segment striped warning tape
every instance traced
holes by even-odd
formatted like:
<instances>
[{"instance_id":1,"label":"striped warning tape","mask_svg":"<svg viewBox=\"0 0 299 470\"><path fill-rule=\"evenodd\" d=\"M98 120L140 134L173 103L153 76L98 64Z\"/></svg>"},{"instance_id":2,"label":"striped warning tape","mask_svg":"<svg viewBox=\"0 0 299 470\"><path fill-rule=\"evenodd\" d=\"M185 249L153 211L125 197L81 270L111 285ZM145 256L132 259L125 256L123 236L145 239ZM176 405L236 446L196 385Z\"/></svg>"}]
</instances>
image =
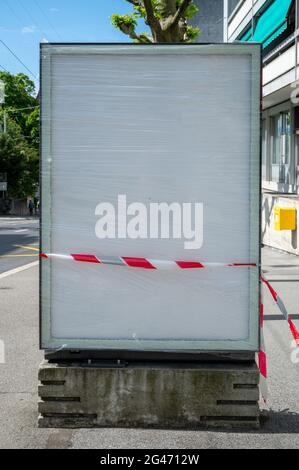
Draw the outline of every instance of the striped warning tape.
<instances>
[{"instance_id":1,"label":"striped warning tape","mask_svg":"<svg viewBox=\"0 0 299 470\"><path fill-rule=\"evenodd\" d=\"M288 322L291 333L298 346L299 346L299 332L296 327L291 317L288 313L286 308L282 300L267 279L263 276L261 276L261 279L264 284L268 289L270 293L272 298L275 302L277 306L282 314L285 320Z\"/></svg>"},{"instance_id":2,"label":"striped warning tape","mask_svg":"<svg viewBox=\"0 0 299 470\"><path fill-rule=\"evenodd\" d=\"M131 257L101 257L91 254L72 254L68 255L60 254L54 254L42 253L40 256L47 259L61 259L82 262L106 265L114 265L153 270L162 269L172 269L176 268L187 269L201 269L209 267L256 267L257 265L253 263L210 263L195 261L186 261L178 260L174 261L164 260L158 260L145 258Z\"/></svg>"},{"instance_id":3,"label":"striped warning tape","mask_svg":"<svg viewBox=\"0 0 299 470\"><path fill-rule=\"evenodd\" d=\"M264 335L264 313L263 294L261 290L260 313L260 350L257 355L257 360L256 360L260 373L260 392L262 397L265 403L267 400L268 395L267 378L267 359L265 342Z\"/></svg>"},{"instance_id":4,"label":"striped warning tape","mask_svg":"<svg viewBox=\"0 0 299 470\"><path fill-rule=\"evenodd\" d=\"M258 360L257 360L260 372L260 388L262 397L266 402L267 394L267 385L266 381L267 377L267 360L265 344L263 331L264 317L264 308L262 300L261 302L260 322L261 332L261 341L260 350L258 354ZM288 323L292 335L299 349L299 332L296 327L291 317L288 313L284 303L268 280L262 274L261 280L264 285L268 290L272 298L282 314L284 318Z\"/></svg>"},{"instance_id":5,"label":"striped warning tape","mask_svg":"<svg viewBox=\"0 0 299 470\"><path fill-rule=\"evenodd\" d=\"M162 269L171 269L175 268L186 269L200 269L212 267L257 267L258 265L254 263L214 263L194 261L178 261L158 260L134 257L100 257L90 254L72 254L68 255L48 253L41 253L40 256L45 259L58 259L97 264L123 266L153 270ZM262 397L266 402L267 396L267 359L265 343L263 331L264 323L264 305L261 297L260 308L260 319L261 341L260 350L257 356L257 361L260 373L260 388ZM295 325L287 311L283 302L269 282L264 276L261 276L261 281L268 289L273 299L289 325L290 330L299 348L299 333Z\"/></svg>"}]
</instances>

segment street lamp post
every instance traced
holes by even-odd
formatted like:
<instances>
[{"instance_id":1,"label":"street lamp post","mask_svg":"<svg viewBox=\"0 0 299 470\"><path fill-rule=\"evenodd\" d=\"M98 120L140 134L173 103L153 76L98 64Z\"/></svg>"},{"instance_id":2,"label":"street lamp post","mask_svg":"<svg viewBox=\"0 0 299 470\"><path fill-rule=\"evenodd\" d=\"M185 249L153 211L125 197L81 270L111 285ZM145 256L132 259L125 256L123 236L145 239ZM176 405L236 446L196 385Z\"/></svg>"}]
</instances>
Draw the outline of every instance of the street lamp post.
<instances>
[{"instance_id":1,"label":"street lamp post","mask_svg":"<svg viewBox=\"0 0 299 470\"><path fill-rule=\"evenodd\" d=\"M0 80L0 104L2 104L2 108L5 103L5 84L4 82ZM3 132L6 133L7 127L7 122L6 113L5 109L2 110L4 111L3 118Z\"/></svg>"},{"instance_id":2,"label":"street lamp post","mask_svg":"<svg viewBox=\"0 0 299 470\"><path fill-rule=\"evenodd\" d=\"M7 192L7 176L5 173L1 174L0 175L0 185L2 192L2 197L3 201ZM5 84L1 79L0 81L0 103L3 109L3 107L5 103ZM6 112L4 108L3 111L3 132L6 133L7 129L7 123ZM1 132L1 128L0 126L0 130Z\"/></svg>"},{"instance_id":3,"label":"street lamp post","mask_svg":"<svg viewBox=\"0 0 299 470\"><path fill-rule=\"evenodd\" d=\"M3 130L5 134L7 130L7 121L6 116L6 112L4 109L4 121Z\"/></svg>"}]
</instances>

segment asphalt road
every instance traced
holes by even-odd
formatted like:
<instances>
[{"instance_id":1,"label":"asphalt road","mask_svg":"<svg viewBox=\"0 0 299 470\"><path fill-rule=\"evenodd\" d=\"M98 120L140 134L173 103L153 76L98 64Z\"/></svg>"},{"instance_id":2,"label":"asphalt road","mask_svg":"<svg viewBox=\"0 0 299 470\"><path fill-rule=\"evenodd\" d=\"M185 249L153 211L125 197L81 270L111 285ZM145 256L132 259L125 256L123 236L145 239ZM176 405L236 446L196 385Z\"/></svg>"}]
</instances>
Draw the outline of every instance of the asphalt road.
<instances>
[{"instance_id":1,"label":"asphalt road","mask_svg":"<svg viewBox=\"0 0 299 470\"><path fill-rule=\"evenodd\" d=\"M29 263L30 262L38 260L39 246L39 222L37 218L0 217L0 273L10 270Z\"/></svg>"},{"instance_id":2,"label":"asphalt road","mask_svg":"<svg viewBox=\"0 0 299 470\"><path fill-rule=\"evenodd\" d=\"M293 348L287 323L283 319L266 291L264 297L266 318L265 335L268 360L268 377L269 396L267 405L262 404L262 426L259 431L233 432L197 430L191 431L124 429L97 429L89 430L37 429L37 371L44 354L38 350L38 265L7 276L0 275L0 338L5 344L5 363L0 365L0 448L71 448L124 449L133 448L180 449L253 448L299 448L299 402L298 398L299 380L299 355L292 357ZM274 286L290 311L297 319L299 312L299 258L269 249L263 249L263 262L267 277L272 280ZM15 237L26 236L30 246L37 241L36 221L20 221L20 227L29 227L27 232L10 234L11 246L23 243L15 243ZM8 243L6 253L16 253L14 249L10 250ZM9 227L12 231L19 229L14 225ZM282 268L281 265L295 266L292 268ZM37 258L27 258L30 263ZM299 329L299 320L294 321Z\"/></svg>"}]
</instances>

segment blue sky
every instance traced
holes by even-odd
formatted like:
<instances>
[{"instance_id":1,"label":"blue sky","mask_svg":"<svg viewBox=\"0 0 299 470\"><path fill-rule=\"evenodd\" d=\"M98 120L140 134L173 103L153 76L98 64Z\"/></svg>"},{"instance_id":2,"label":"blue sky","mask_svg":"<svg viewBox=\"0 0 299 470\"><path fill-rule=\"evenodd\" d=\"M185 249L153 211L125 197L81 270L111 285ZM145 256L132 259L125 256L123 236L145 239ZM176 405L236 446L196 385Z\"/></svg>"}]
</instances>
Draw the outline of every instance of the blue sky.
<instances>
[{"instance_id":1,"label":"blue sky","mask_svg":"<svg viewBox=\"0 0 299 470\"><path fill-rule=\"evenodd\" d=\"M119 42L129 40L124 35L113 28L109 19L112 13L128 13L131 9L130 5L124 0L0 0L0 40L4 41L7 45L22 61L32 72L31 78L37 83L39 70L39 43L44 41L53 42ZM5 47L0 41L0 66L13 73L23 72L31 75Z\"/></svg>"}]
</instances>

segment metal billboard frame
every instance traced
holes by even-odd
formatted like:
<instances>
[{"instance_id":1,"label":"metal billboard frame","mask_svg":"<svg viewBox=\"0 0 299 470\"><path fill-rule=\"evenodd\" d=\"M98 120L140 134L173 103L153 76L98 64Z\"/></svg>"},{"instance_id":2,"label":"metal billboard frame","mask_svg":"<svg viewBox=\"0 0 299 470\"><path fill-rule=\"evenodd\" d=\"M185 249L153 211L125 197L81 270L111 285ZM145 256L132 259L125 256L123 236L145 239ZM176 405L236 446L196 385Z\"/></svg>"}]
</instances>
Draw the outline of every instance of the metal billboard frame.
<instances>
[{"instance_id":1,"label":"metal billboard frame","mask_svg":"<svg viewBox=\"0 0 299 470\"><path fill-rule=\"evenodd\" d=\"M75 351L80 357L119 358L137 358L158 360L164 358L191 358L195 361L201 353L213 358L214 354L226 356L229 352L237 358L252 357L252 353L259 350L260 337L259 330L260 290L260 261L261 257L260 242L261 212L260 206L261 198L261 147L260 140L261 118L261 48L259 44L168 44L142 45L122 43L105 44L95 43L46 43L40 45L40 65L41 127L40 151L41 157L40 179L41 195L41 213L40 246L41 252L51 252L51 173L49 164L51 153L51 59L54 54L158 54L180 54L188 49L188 54L209 55L250 55L252 67L251 112L251 137L250 182L250 259L259 259L258 267L250 270L250 305L249 336L247 340L179 341L168 341L167 344L176 343L176 347L165 348L165 340L145 341L150 349L138 350L132 348L132 341L116 340L62 339L54 339L51 334L51 263L41 259L40 266L40 349L46 349L49 355L63 351L66 358L74 358L68 353ZM44 172L48 174L48 178L43 177Z\"/></svg>"}]
</instances>

